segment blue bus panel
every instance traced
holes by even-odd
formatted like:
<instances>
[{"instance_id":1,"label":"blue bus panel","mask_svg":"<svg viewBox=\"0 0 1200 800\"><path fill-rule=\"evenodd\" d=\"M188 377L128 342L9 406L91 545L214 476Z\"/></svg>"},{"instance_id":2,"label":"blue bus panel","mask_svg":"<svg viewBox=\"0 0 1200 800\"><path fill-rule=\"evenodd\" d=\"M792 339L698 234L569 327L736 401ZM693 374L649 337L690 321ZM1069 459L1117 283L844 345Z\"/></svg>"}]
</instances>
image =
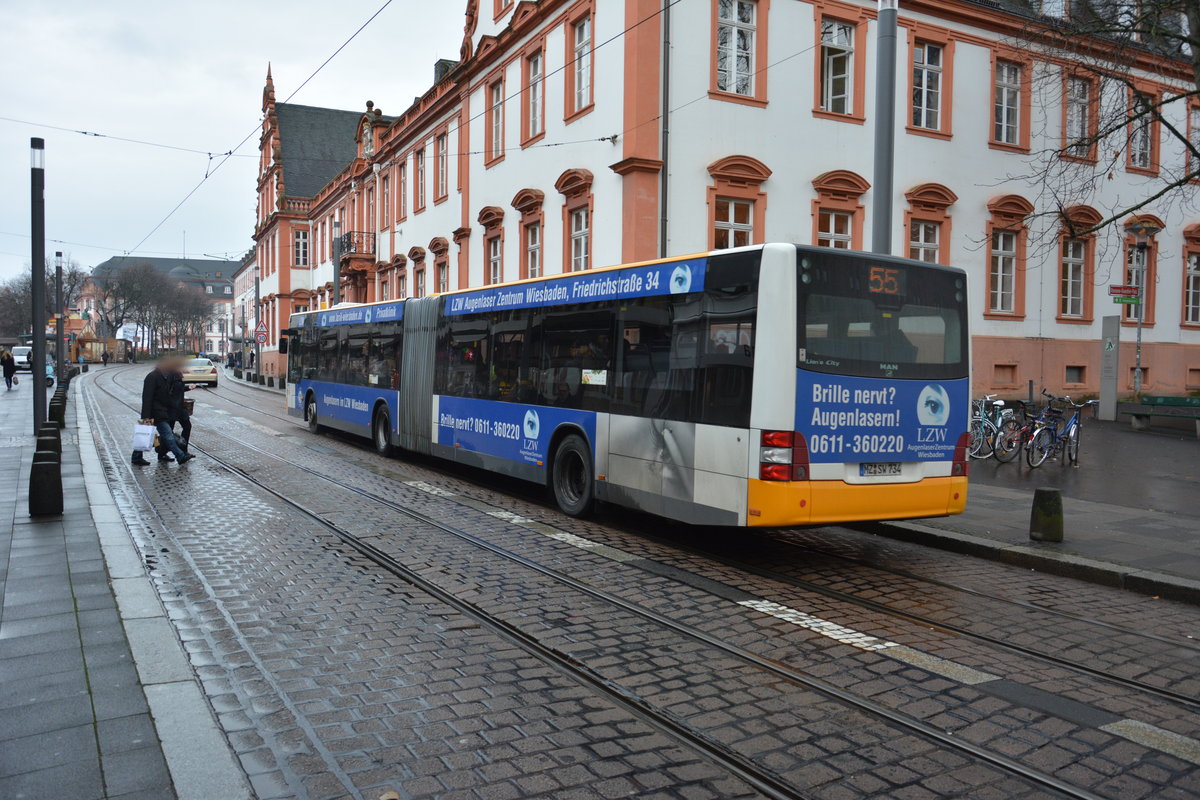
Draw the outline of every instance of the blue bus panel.
<instances>
[{"instance_id":1,"label":"blue bus panel","mask_svg":"<svg viewBox=\"0 0 1200 800\"><path fill-rule=\"evenodd\" d=\"M596 431L596 413L587 411L449 396L437 396L438 415L436 443L448 447L457 447L490 456L542 468L547 462L549 444L555 430L564 424L574 424L586 433L589 445L594 447Z\"/></svg>"},{"instance_id":2,"label":"blue bus panel","mask_svg":"<svg viewBox=\"0 0 1200 800\"><path fill-rule=\"evenodd\" d=\"M927 381L852 377L798 370L795 430L802 432L807 439L810 463L952 461L958 437L967 430L969 414L969 379Z\"/></svg>"},{"instance_id":3,"label":"blue bus panel","mask_svg":"<svg viewBox=\"0 0 1200 800\"><path fill-rule=\"evenodd\" d=\"M331 420L336 422L333 427L345 428L356 427L366 432L370 432L376 401L383 400L388 405L393 432L398 418L398 391L389 388L354 386L306 379L300 382L292 398L297 412L303 413L304 400L309 390L313 392L316 402L318 419L324 424L331 424Z\"/></svg>"}]
</instances>

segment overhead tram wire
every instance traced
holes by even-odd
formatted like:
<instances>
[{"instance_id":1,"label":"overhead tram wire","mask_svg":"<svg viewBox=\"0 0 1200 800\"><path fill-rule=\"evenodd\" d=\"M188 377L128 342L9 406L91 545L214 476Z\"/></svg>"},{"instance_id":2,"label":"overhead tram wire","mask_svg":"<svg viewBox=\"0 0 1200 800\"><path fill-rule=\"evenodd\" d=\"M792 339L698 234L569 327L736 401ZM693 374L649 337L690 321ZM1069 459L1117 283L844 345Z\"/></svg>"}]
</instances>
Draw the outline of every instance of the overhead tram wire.
<instances>
[{"instance_id":1,"label":"overhead tram wire","mask_svg":"<svg viewBox=\"0 0 1200 800\"><path fill-rule=\"evenodd\" d=\"M132 255L131 251L125 251L119 248L95 244L48 238L46 241L58 244L110 251L127 255ZM205 253L209 257L228 260L230 256L238 256L244 253L244 249L225 250L225 255L221 256ZM178 251L138 251L142 255L149 255L174 256L178 255ZM31 239L30 234L23 234L0 231L0 236L7 236L26 239Z\"/></svg>"},{"instance_id":2,"label":"overhead tram wire","mask_svg":"<svg viewBox=\"0 0 1200 800\"><path fill-rule=\"evenodd\" d=\"M125 252L135 252L169 220L230 158L237 154L236 151L254 136L260 129L260 124L256 124L216 165L206 171L204 176L132 249ZM394 1L386 0L383 4L300 84L283 102L287 103L364 30Z\"/></svg>"},{"instance_id":3,"label":"overhead tram wire","mask_svg":"<svg viewBox=\"0 0 1200 800\"><path fill-rule=\"evenodd\" d=\"M256 157L252 154L236 154L231 151L221 152L207 151L162 143L107 134L97 132L54 125L4 116L0 116L0 121L4 121L52 130L78 134L92 138L99 138L188 153L204 155L211 159L223 156L241 157L245 158Z\"/></svg>"}]
</instances>

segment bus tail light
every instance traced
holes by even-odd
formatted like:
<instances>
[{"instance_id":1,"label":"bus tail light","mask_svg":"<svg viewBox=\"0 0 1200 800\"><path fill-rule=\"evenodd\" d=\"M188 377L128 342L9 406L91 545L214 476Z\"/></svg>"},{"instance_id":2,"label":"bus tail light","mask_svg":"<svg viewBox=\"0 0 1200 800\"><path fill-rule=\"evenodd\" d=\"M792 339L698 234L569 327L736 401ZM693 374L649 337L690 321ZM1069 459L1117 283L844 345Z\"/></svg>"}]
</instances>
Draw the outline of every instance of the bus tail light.
<instances>
[{"instance_id":1,"label":"bus tail light","mask_svg":"<svg viewBox=\"0 0 1200 800\"><path fill-rule=\"evenodd\" d=\"M968 450L970 442L970 435L967 431L960 435L957 441L954 453L952 467L952 476L957 477L967 477L969 473L969 469Z\"/></svg>"},{"instance_id":2,"label":"bus tail light","mask_svg":"<svg viewBox=\"0 0 1200 800\"><path fill-rule=\"evenodd\" d=\"M789 431L762 431L760 439L760 479L766 481L808 480L809 455L806 441L802 434Z\"/></svg>"}]
</instances>

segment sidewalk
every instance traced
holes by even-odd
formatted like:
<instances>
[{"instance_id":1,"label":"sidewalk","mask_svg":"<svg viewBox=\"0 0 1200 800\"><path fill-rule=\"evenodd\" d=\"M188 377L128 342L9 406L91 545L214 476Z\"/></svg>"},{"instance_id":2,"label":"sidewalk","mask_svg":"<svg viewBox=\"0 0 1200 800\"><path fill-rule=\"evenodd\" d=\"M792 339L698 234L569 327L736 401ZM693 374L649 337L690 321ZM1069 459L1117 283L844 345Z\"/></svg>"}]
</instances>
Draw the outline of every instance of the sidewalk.
<instances>
[{"instance_id":1,"label":"sidewalk","mask_svg":"<svg viewBox=\"0 0 1200 800\"><path fill-rule=\"evenodd\" d=\"M0 495L0 773L0 797L14 800L68 797L72 800L248 798L244 775L238 768L204 698L185 653L150 580L142 554L135 547L110 492L82 405L84 376L72 383L63 438L64 515L34 520L27 515L28 473L35 446L32 430L32 394L26 382L12 392L0 391L0 475L7 490Z\"/></svg>"},{"instance_id":2,"label":"sidewalk","mask_svg":"<svg viewBox=\"0 0 1200 800\"><path fill-rule=\"evenodd\" d=\"M0 440L0 479L7 489L0 496L0 719L0 798L66 798L88 800L92 798L175 797L165 759L122 624L101 549L98 529L89 509L78 442L75 402L68 405L68 426L63 431L64 516L31 520L27 507L29 466L34 452L31 381L12 391L0 391L0 427L7 435Z\"/></svg>"},{"instance_id":3,"label":"sidewalk","mask_svg":"<svg viewBox=\"0 0 1200 800\"><path fill-rule=\"evenodd\" d=\"M1195 499L1200 488L1200 444L1185 433L1133 433L1124 424L1088 422L1081 465L1078 469L1051 462L1034 471L1018 463L999 465L993 460L973 461L967 511L958 516L870 526L880 534L1056 574L1200 604L1200 503ZM1028 533L1033 490L1042 486L1058 486L1064 497L1065 540L1058 544L1031 542Z\"/></svg>"}]
</instances>

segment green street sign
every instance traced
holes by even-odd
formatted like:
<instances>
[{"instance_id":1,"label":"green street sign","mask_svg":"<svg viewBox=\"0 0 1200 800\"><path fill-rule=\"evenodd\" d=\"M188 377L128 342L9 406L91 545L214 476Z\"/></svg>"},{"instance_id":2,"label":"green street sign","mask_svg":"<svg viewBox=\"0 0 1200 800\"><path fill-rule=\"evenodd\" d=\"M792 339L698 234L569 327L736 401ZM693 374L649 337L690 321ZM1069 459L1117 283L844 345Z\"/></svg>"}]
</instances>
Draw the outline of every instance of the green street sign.
<instances>
[{"instance_id":1,"label":"green street sign","mask_svg":"<svg viewBox=\"0 0 1200 800\"><path fill-rule=\"evenodd\" d=\"M1138 297L1135 296L1131 297L1112 297L1113 302L1117 304L1136 305L1140 305L1142 300Z\"/></svg>"}]
</instances>

